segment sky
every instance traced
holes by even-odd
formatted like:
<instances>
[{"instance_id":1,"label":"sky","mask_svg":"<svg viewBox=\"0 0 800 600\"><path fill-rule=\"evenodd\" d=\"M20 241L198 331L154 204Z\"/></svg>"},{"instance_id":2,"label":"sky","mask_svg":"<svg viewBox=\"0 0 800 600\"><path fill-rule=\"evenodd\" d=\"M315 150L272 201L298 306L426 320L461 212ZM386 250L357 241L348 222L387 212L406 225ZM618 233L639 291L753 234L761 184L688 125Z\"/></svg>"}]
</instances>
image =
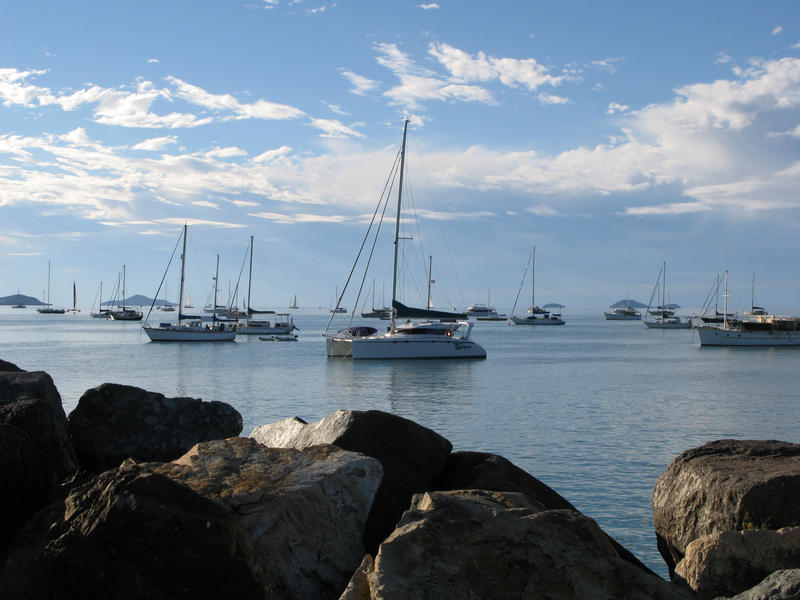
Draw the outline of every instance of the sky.
<instances>
[{"instance_id":1,"label":"sky","mask_svg":"<svg viewBox=\"0 0 800 600\"><path fill-rule=\"evenodd\" d=\"M0 2L0 296L21 293L42 298L50 261L53 304L69 304L74 281L81 305L91 305L102 281L106 298L126 264L128 294L155 295L184 224L188 224L187 287L195 305L207 302L219 254L221 296L237 284L251 234L254 238L254 305L283 308L295 294L301 307L328 307L345 283L397 154L405 118L409 118L407 189L403 254L414 257L401 279L403 299L419 306L431 255L434 305L488 302L510 309L519 290L529 299L530 272L520 285L534 245L536 303L559 302L573 311L601 308L627 296L646 303L664 262L670 302L700 308L719 273L729 270L729 303L740 311L755 302L773 311L800 313L800 5L797 1L619 2L570 1L450 2L267 0L240 1ZM391 296L392 222L381 230L365 285ZM175 257L160 296L178 300Z\"/></svg>"}]
</instances>

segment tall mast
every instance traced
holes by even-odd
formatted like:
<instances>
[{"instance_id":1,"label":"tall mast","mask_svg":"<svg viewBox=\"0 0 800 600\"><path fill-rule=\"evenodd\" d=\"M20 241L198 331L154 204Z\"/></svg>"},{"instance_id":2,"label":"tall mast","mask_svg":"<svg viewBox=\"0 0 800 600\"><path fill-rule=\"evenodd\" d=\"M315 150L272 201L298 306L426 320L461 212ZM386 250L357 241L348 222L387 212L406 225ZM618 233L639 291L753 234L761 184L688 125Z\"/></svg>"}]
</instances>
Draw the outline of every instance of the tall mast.
<instances>
[{"instance_id":1,"label":"tall mast","mask_svg":"<svg viewBox=\"0 0 800 600\"><path fill-rule=\"evenodd\" d=\"M214 299L213 316L215 320L216 318L217 303L218 281L219 255L217 255L216 260L216 268L214 280Z\"/></svg>"},{"instance_id":2,"label":"tall mast","mask_svg":"<svg viewBox=\"0 0 800 600\"><path fill-rule=\"evenodd\" d=\"M728 326L727 321L727 315L728 311L727 307L728 293L727 289L728 279L728 272L726 268L725 273L725 283L724 300L724 304L723 329L727 329Z\"/></svg>"},{"instance_id":3,"label":"tall mast","mask_svg":"<svg viewBox=\"0 0 800 600\"><path fill-rule=\"evenodd\" d=\"M752 312L754 305L754 273L752 274L751 293L751 312Z\"/></svg>"},{"instance_id":4,"label":"tall mast","mask_svg":"<svg viewBox=\"0 0 800 600\"><path fill-rule=\"evenodd\" d=\"M122 310L125 310L126 285L126 265L123 265L123 282L122 303Z\"/></svg>"},{"instance_id":5,"label":"tall mast","mask_svg":"<svg viewBox=\"0 0 800 600\"><path fill-rule=\"evenodd\" d=\"M661 302L662 308L662 321L665 317L666 306L665 299L666 277L666 265L665 260L662 265L662 304Z\"/></svg>"},{"instance_id":6,"label":"tall mast","mask_svg":"<svg viewBox=\"0 0 800 600\"><path fill-rule=\"evenodd\" d=\"M248 325L249 323L250 314L251 290L252 273L253 251L253 234L250 237L250 250L249 273L248 284L247 307L246 321Z\"/></svg>"},{"instance_id":7,"label":"tall mast","mask_svg":"<svg viewBox=\"0 0 800 600\"><path fill-rule=\"evenodd\" d=\"M177 324L180 324L181 317L181 313L183 306L185 274L185 260L187 241L188 225L184 224L183 241L183 247L181 257L181 275L180 280L179 305L177 319Z\"/></svg>"},{"instance_id":8,"label":"tall mast","mask_svg":"<svg viewBox=\"0 0 800 600\"><path fill-rule=\"evenodd\" d=\"M532 280L532 296L531 309L531 313L535 318L535 309L534 292L535 288L534 284L535 274L535 244L532 250L532 262L531 266Z\"/></svg>"},{"instance_id":9,"label":"tall mast","mask_svg":"<svg viewBox=\"0 0 800 600\"><path fill-rule=\"evenodd\" d=\"M49 260L48 262L48 276L47 297L47 305L50 306L50 274L51 264Z\"/></svg>"},{"instance_id":10,"label":"tall mast","mask_svg":"<svg viewBox=\"0 0 800 600\"><path fill-rule=\"evenodd\" d=\"M429 262L428 283L427 304L426 309L432 309L431 294L431 287L432 265L432 256L429 256Z\"/></svg>"},{"instance_id":11,"label":"tall mast","mask_svg":"<svg viewBox=\"0 0 800 600\"><path fill-rule=\"evenodd\" d=\"M409 119L407 117L404 121L404 127L401 147L400 166L396 220L396 227L394 245L393 272L392 295L391 332L395 331L395 311L394 306L396 299L397 276L399 241L399 233L401 213L401 205L403 185L403 179L405 158L406 138L407 127Z\"/></svg>"}]
</instances>

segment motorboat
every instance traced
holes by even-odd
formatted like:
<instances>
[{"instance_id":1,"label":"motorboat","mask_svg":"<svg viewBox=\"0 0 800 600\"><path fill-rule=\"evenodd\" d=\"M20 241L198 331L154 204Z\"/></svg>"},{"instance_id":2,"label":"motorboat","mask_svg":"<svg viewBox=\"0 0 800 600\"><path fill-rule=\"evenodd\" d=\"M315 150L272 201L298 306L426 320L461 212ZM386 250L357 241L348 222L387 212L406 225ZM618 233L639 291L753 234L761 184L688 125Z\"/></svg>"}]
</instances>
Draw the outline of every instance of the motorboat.
<instances>
[{"instance_id":1,"label":"motorboat","mask_svg":"<svg viewBox=\"0 0 800 600\"><path fill-rule=\"evenodd\" d=\"M641 320L641 312L631 307L625 306L614 308L610 311L604 312L605 320Z\"/></svg>"}]
</instances>

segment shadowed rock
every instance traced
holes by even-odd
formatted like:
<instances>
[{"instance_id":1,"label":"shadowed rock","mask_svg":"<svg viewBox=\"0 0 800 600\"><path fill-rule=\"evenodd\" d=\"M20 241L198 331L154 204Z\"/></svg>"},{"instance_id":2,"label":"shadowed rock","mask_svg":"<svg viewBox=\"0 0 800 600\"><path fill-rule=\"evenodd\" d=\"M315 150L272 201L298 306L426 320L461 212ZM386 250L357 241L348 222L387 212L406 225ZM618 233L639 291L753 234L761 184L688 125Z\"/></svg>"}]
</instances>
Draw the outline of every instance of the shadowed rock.
<instances>
[{"instance_id":1,"label":"shadowed rock","mask_svg":"<svg viewBox=\"0 0 800 600\"><path fill-rule=\"evenodd\" d=\"M687 545L685 558L676 566L674 578L684 583L695 592L699 600L709 600L721 595L733 595L747 590L757 584L774 571L800 566L800 527L786 527L776 531L763 529L725 532L702 537Z\"/></svg>"},{"instance_id":2,"label":"shadowed rock","mask_svg":"<svg viewBox=\"0 0 800 600\"><path fill-rule=\"evenodd\" d=\"M658 479L654 487L652 504L658 547L672 574L676 563L682 559L689 543L696 539L710 534L755 527L775 529L800 523L800 445L781 441L719 440L682 453Z\"/></svg>"},{"instance_id":3,"label":"shadowed rock","mask_svg":"<svg viewBox=\"0 0 800 600\"><path fill-rule=\"evenodd\" d=\"M265 598L268 587L250 537L224 507L199 495L187 487L142 466L127 463L119 469L107 471L74 490L66 500L41 513L27 528L27 537L13 549L7 561L0 584L0 596L5 600L85 599L97 598L166 600L170 599Z\"/></svg>"},{"instance_id":4,"label":"shadowed rock","mask_svg":"<svg viewBox=\"0 0 800 600\"><path fill-rule=\"evenodd\" d=\"M770 575L757 585L751 589L729 598L720 597L715 600L800 600L800 568L775 571Z\"/></svg>"},{"instance_id":5,"label":"shadowed rock","mask_svg":"<svg viewBox=\"0 0 800 600\"><path fill-rule=\"evenodd\" d=\"M50 376L43 372L28 372L6 367L0 373L0 491L0 554L7 547L19 527L37 511L53 499L60 483L77 469L77 461L67 431L67 423L59 394Z\"/></svg>"},{"instance_id":6,"label":"shadowed rock","mask_svg":"<svg viewBox=\"0 0 800 600\"><path fill-rule=\"evenodd\" d=\"M381 545L373 564L367 559L353 578L341 600L368 598L372 600L450 598L508 598L539 599L614 598L618 600L686 600L688 596L670 584L622 560L608 538L592 519L570 510L541 510L522 494L467 490L418 494L395 530Z\"/></svg>"},{"instance_id":7,"label":"shadowed rock","mask_svg":"<svg viewBox=\"0 0 800 600\"><path fill-rule=\"evenodd\" d=\"M452 447L450 442L435 432L414 422L392 414L374 411L337 411L315 423L309 424L296 417L255 428L250 436L265 446L300 448L320 443L333 444L340 448L361 453L379 460L384 470L384 477L370 512L364 537L367 552L374 553L378 545L391 531L408 506L414 493L431 490L434 476L442 470Z\"/></svg>"},{"instance_id":8,"label":"shadowed rock","mask_svg":"<svg viewBox=\"0 0 800 600\"><path fill-rule=\"evenodd\" d=\"M242 416L227 403L182 397L168 398L159 393L146 391L137 387L106 383L85 392L69 416L70 434L83 469L96 473L116 467L129 457L139 461L169 461L178 458L199 442L237 436L242 431Z\"/></svg>"}]
</instances>

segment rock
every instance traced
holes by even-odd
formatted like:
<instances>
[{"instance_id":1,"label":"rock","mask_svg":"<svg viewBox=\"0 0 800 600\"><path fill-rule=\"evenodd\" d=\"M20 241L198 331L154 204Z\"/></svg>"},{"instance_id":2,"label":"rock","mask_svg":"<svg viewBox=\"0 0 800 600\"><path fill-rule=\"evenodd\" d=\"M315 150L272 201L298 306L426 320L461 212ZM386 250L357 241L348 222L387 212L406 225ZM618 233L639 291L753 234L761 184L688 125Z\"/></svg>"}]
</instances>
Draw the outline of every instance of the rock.
<instances>
[{"instance_id":1,"label":"rock","mask_svg":"<svg viewBox=\"0 0 800 600\"><path fill-rule=\"evenodd\" d=\"M268 586L261 569L261 560L248 534L225 507L202 497L187 487L152 471L149 467L127 463L118 469L107 471L75 489L66 500L41 513L30 525L24 542L15 546L7 561L0 584L0 596L5 600L48 600L52 598L97 598L166 600L176 598L191 600L227 598L268 598Z\"/></svg>"},{"instance_id":2,"label":"rock","mask_svg":"<svg viewBox=\"0 0 800 600\"><path fill-rule=\"evenodd\" d=\"M658 479L654 488L652 500L655 530L659 549L672 574L675 566L683 557L689 543L700 537L730 530L739 530L755 527L775 529L790 525L800 524L800 445L780 441L720 440L686 451L677 458Z\"/></svg>"},{"instance_id":3,"label":"rock","mask_svg":"<svg viewBox=\"0 0 800 600\"><path fill-rule=\"evenodd\" d=\"M675 579L686 583L697 595L700 600L711 599L721 595L731 595L746 591L775 571L800 567L800 527L786 527L776 531L763 529L739 531L728 531L698 538L687 546L684 559L675 567Z\"/></svg>"},{"instance_id":4,"label":"rock","mask_svg":"<svg viewBox=\"0 0 800 600\"><path fill-rule=\"evenodd\" d=\"M677 588L621 559L608 538L592 519L571 510L541 510L523 494L467 490L418 494L394 531L381 545L371 569L367 564L366 578L371 600L449 598L512 598L553 600L587 598L686 600L689 596ZM363 598L363 574L356 574L353 585L340 599L347 600Z\"/></svg>"},{"instance_id":5,"label":"rock","mask_svg":"<svg viewBox=\"0 0 800 600\"><path fill-rule=\"evenodd\" d=\"M61 403L61 398L50 376L43 372L26 372L5 367L0 373L0 491L0 554L4 551L20 526L54 498L60 483L77 469L77 461L67 431L67 421Z\"/></svg>"},{"instance_id":6,"label":"rock","mask_svg":"<svg viewBox=\"0 0 800 600\"><path fill-rule=\"evenodd\" d=\"M299 448L322 443L332 444L343 449L361 453L379 460L385 473L368 518L364 539L368 553L375 553L378 545L393 529L403 513L409 506L413 494L433 489L433 479L442 469L452 448L451 443L440 435L414 422L392 414L374 411L337 411L315 423L309 424L298 418L292 418L273 424L260 426L253 430L251 437L266 446Z\"/></svg>"},{"instance_id":7,"label":"rock","mask_svg":"<svg viewBox=\"0 0 800 600\"><path fill-rule=\"evenodd\" d=\"M24 370L12 363L0 359L0 372L23 372Z\"/></svg>"},{"instance_id":8,"label":"rock","mask_svg":"<svg viewBox=\"0 0 800 600\"><path fill-rule=\"evenodd\" d=\"M451 453L443 470L434 480L434 489L442 491L465 489L477 489L504 492L517 492L522 493L536 506L543 510L566 509L579 512L573 505L545 484L501 456L495 454L465 451ZM651 574L656 575L630 552L609 535L609 539L621 557Z\"/></svg>"},{"instance_id":9,"label":"rock","mask_svg":"<svg viewBox=\"0 0 800 600\"><path fill-rule=\"evenodd\" d=\"M263 569L270 586L270 598L295 600L338 598L365 553L362 537L367 516L382 475L382 469L377 460L329 445L313 446L301 450L267 448L248 438L232 438L227 440L200 443L176 462L152 466L153 470L187 486L203 497L225 506L247 532L263 559Z\"/></svg>"},{"instance_id":10,"label":"rock","mask_svg":"<svg viewBox=\"0 0 800 600\"><path fill-rule=\"evenodd\" d=\"M217 401L207 402L197 399L182 397L168 398L161 394L130 386L106 383L85 392L69 416L69 424L73 442L82 468L95 473L119 466L127 457L140 461L171 461L181 456L199 442L238 436L242 429L242 417L231 405Z\"/></svg>"},{"instance_id":11,"label":"rock","mask_svg":"<svg viewBox=\"0 0 800 600\"><path fill-rule=\"evenodd\" d=\"M788 569L774 572L756 586L731 598L720 597L715 600L800 600L800 569Z\"/></svg>"}]
</instances>

